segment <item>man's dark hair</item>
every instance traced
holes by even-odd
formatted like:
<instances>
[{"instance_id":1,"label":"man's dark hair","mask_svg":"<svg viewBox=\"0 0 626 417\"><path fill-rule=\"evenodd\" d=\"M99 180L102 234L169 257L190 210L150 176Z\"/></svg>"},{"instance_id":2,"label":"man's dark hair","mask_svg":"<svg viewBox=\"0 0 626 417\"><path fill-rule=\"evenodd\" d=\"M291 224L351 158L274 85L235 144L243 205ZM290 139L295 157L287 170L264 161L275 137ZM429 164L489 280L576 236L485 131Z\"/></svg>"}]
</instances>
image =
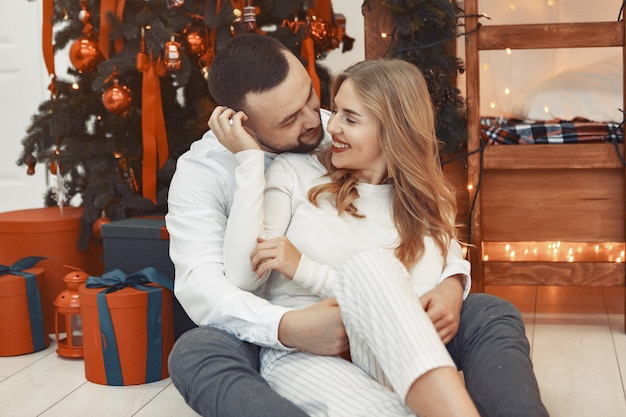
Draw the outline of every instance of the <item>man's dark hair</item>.
<instances>
[{"instance_id":1,"label":"man's dark hair","mask_svg":"<svg viewBox=\"0 0 626 417\"><path fill-rule=\"evenodd\" d=\"M229 107L237 111L243 110L245 95L249 93L259 93L275 87L284 81L287 76L289 69L288 62L284 54L292 52L279 41L267 35L253 34L244 34L235 37L227 42L217 53L209 69L208 86L211 94L217 104Z\"/></svg>"}]
</instances>

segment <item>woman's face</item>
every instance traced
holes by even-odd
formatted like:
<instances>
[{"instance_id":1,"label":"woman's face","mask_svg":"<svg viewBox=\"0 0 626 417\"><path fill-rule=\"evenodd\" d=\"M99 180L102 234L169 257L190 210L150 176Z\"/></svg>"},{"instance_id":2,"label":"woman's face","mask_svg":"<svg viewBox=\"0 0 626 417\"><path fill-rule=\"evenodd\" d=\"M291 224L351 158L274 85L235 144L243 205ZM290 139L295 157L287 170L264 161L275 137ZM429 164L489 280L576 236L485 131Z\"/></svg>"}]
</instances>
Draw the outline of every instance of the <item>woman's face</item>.
<instances>
[{"instance_id":1,"label":"woman's face","mask_svg":"<svg viewBox=\"0 0 626 417\"><path fill-rule=\"evenodd\" d=\"M332 163L335 167L355 170L361 182L376 184L380 183L387 177L387 165L380 144L378 133L378 122L371 111L362 104L350 79L346 79L341 85L334 99L334 107L326 129L332 136Z\"/></svg>"}]
</instances>

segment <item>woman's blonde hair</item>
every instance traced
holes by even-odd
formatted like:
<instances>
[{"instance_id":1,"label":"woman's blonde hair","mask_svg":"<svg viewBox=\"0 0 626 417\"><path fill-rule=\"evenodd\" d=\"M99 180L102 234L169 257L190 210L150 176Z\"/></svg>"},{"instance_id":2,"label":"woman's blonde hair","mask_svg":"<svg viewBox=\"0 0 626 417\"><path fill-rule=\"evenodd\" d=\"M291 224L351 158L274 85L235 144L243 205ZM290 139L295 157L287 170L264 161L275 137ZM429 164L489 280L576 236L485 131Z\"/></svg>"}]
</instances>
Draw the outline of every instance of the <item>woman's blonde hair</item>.
<instances>
[{"instance_id":1,"label":"woman's blonde hair","mask_svg":"<svg viewBox=\"0 0 626 417\"><path fill-rule=\"evenodd\" d=\"M445 257L450 241L456 237L455 223L456 203L454 192L444 177L439 158L439 143L435 131L434 113L427 85L419 69L413 64L398 59L377 59L360 62L350 67L335 78L331 96L333 100L343 82L350 79L362 104L373 113L378 122L378 133L383 154L387 161L387 175L393 182L392 202L393 218L400 237L399 245L396 249L396 256L408 268L422 257L424 249L424 236L431 235ZM320 151L319 158L328 170L332 182L314 187L309 191L309 200L315 204L321 193L335 194L335 203L340 215L345 212L360 217L353 203L358 197L356 186L358 179L351 170L335 168L331 162L331 148Z\"/></svg>"}]
</instances>

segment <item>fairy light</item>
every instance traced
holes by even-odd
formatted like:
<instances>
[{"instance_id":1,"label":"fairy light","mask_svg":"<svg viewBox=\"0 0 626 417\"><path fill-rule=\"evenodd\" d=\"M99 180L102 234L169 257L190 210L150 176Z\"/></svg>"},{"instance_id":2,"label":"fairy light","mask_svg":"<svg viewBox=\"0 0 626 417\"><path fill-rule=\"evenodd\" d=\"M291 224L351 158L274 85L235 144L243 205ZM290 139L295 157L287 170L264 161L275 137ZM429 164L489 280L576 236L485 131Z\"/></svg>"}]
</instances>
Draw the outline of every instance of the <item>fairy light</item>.
<instances>
[{"instance_id":1,"label":"fairy light","mask_svg":"<svg viewBox=\"0 0 626 417\"><path fill-rule=\"evenodd\" d=\"M80 85L76 82L74 82L73 84L72 82L71 88L75 90L79 90L80 89Z\"/></svg>"},{"instance_id":2,"label":"fairy light","mask_svg":"<svg viewBox=\"0 0 626 417\"><path fill-rule=\"evenodd\" d=\"M509 8L511 11L515 11L516 10L516 6L514 2L510 2L509 4Z\"/></svg>"},{"instance_id":3,"label":"fairy light","mask_svg":"<svg viewBox=\"0 0 626 417\"><path fill-rule=\"evenodd\" d=\"M489 105L491 109L495 109L496 108L496 104L493 100Z\"/></svg>"},{"instance_id":4,"label":"fairy light","mask_svg":"<svg viewBox=\"0 0 626 417\"><path fill-rule=\"evenodd\" d=\"M505 95L510 95L510 91L511 92L509 87L506 87L504 90Z\"/></svg>"},{"instance_id":5,"label":"fairy light","mask_svg":"<svg viewBox=\"0 0 626 417\"><path fill-rule=\"evenodd\" d=\"M512 53L512 52L511 48L506 47L508 48L505 49L505 51L507 55L511 55Z\"/></svg>"},{"instance_id":6,"label":"fairy light","mask_svg":"<svg viewBox=\"0 0 626 417\"><path fill-rule=\"evenodd\" d=\"M570 263L579 262L599 262L624 263L626 256L626 248L622 242L608 242L603 244L572 242L552 241L550 242L483 242L483 261L530 262L566 262Z\"/></svg>"}]
</instances>

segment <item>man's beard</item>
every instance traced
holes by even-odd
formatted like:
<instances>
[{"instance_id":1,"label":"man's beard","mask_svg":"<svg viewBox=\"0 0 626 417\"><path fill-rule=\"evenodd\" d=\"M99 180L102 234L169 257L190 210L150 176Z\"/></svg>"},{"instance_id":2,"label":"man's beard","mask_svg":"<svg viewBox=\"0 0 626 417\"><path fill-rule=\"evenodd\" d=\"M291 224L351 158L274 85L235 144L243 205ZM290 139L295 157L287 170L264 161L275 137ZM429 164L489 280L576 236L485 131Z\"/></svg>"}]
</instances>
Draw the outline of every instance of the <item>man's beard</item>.
<instances>
[{"instance_id":1,"label":"man's beard","mask_svg":"<svg viewBox=\"0 0 626 417\"><path fill-rule=\"evenodd\" d=\"M268 141L261 137L257 136L256 138L257 142L265 148L265 150L278 154L283 153L307 153L311 152L317 148L321 142L324 136L324 132L323 128L319 128L319 134L317 140L313 143L306 143L301 141L301 137L298 138L298 142L295 144L287 144L281 147L277 147L268 143Z\"/></svg>"}]
</instances>

